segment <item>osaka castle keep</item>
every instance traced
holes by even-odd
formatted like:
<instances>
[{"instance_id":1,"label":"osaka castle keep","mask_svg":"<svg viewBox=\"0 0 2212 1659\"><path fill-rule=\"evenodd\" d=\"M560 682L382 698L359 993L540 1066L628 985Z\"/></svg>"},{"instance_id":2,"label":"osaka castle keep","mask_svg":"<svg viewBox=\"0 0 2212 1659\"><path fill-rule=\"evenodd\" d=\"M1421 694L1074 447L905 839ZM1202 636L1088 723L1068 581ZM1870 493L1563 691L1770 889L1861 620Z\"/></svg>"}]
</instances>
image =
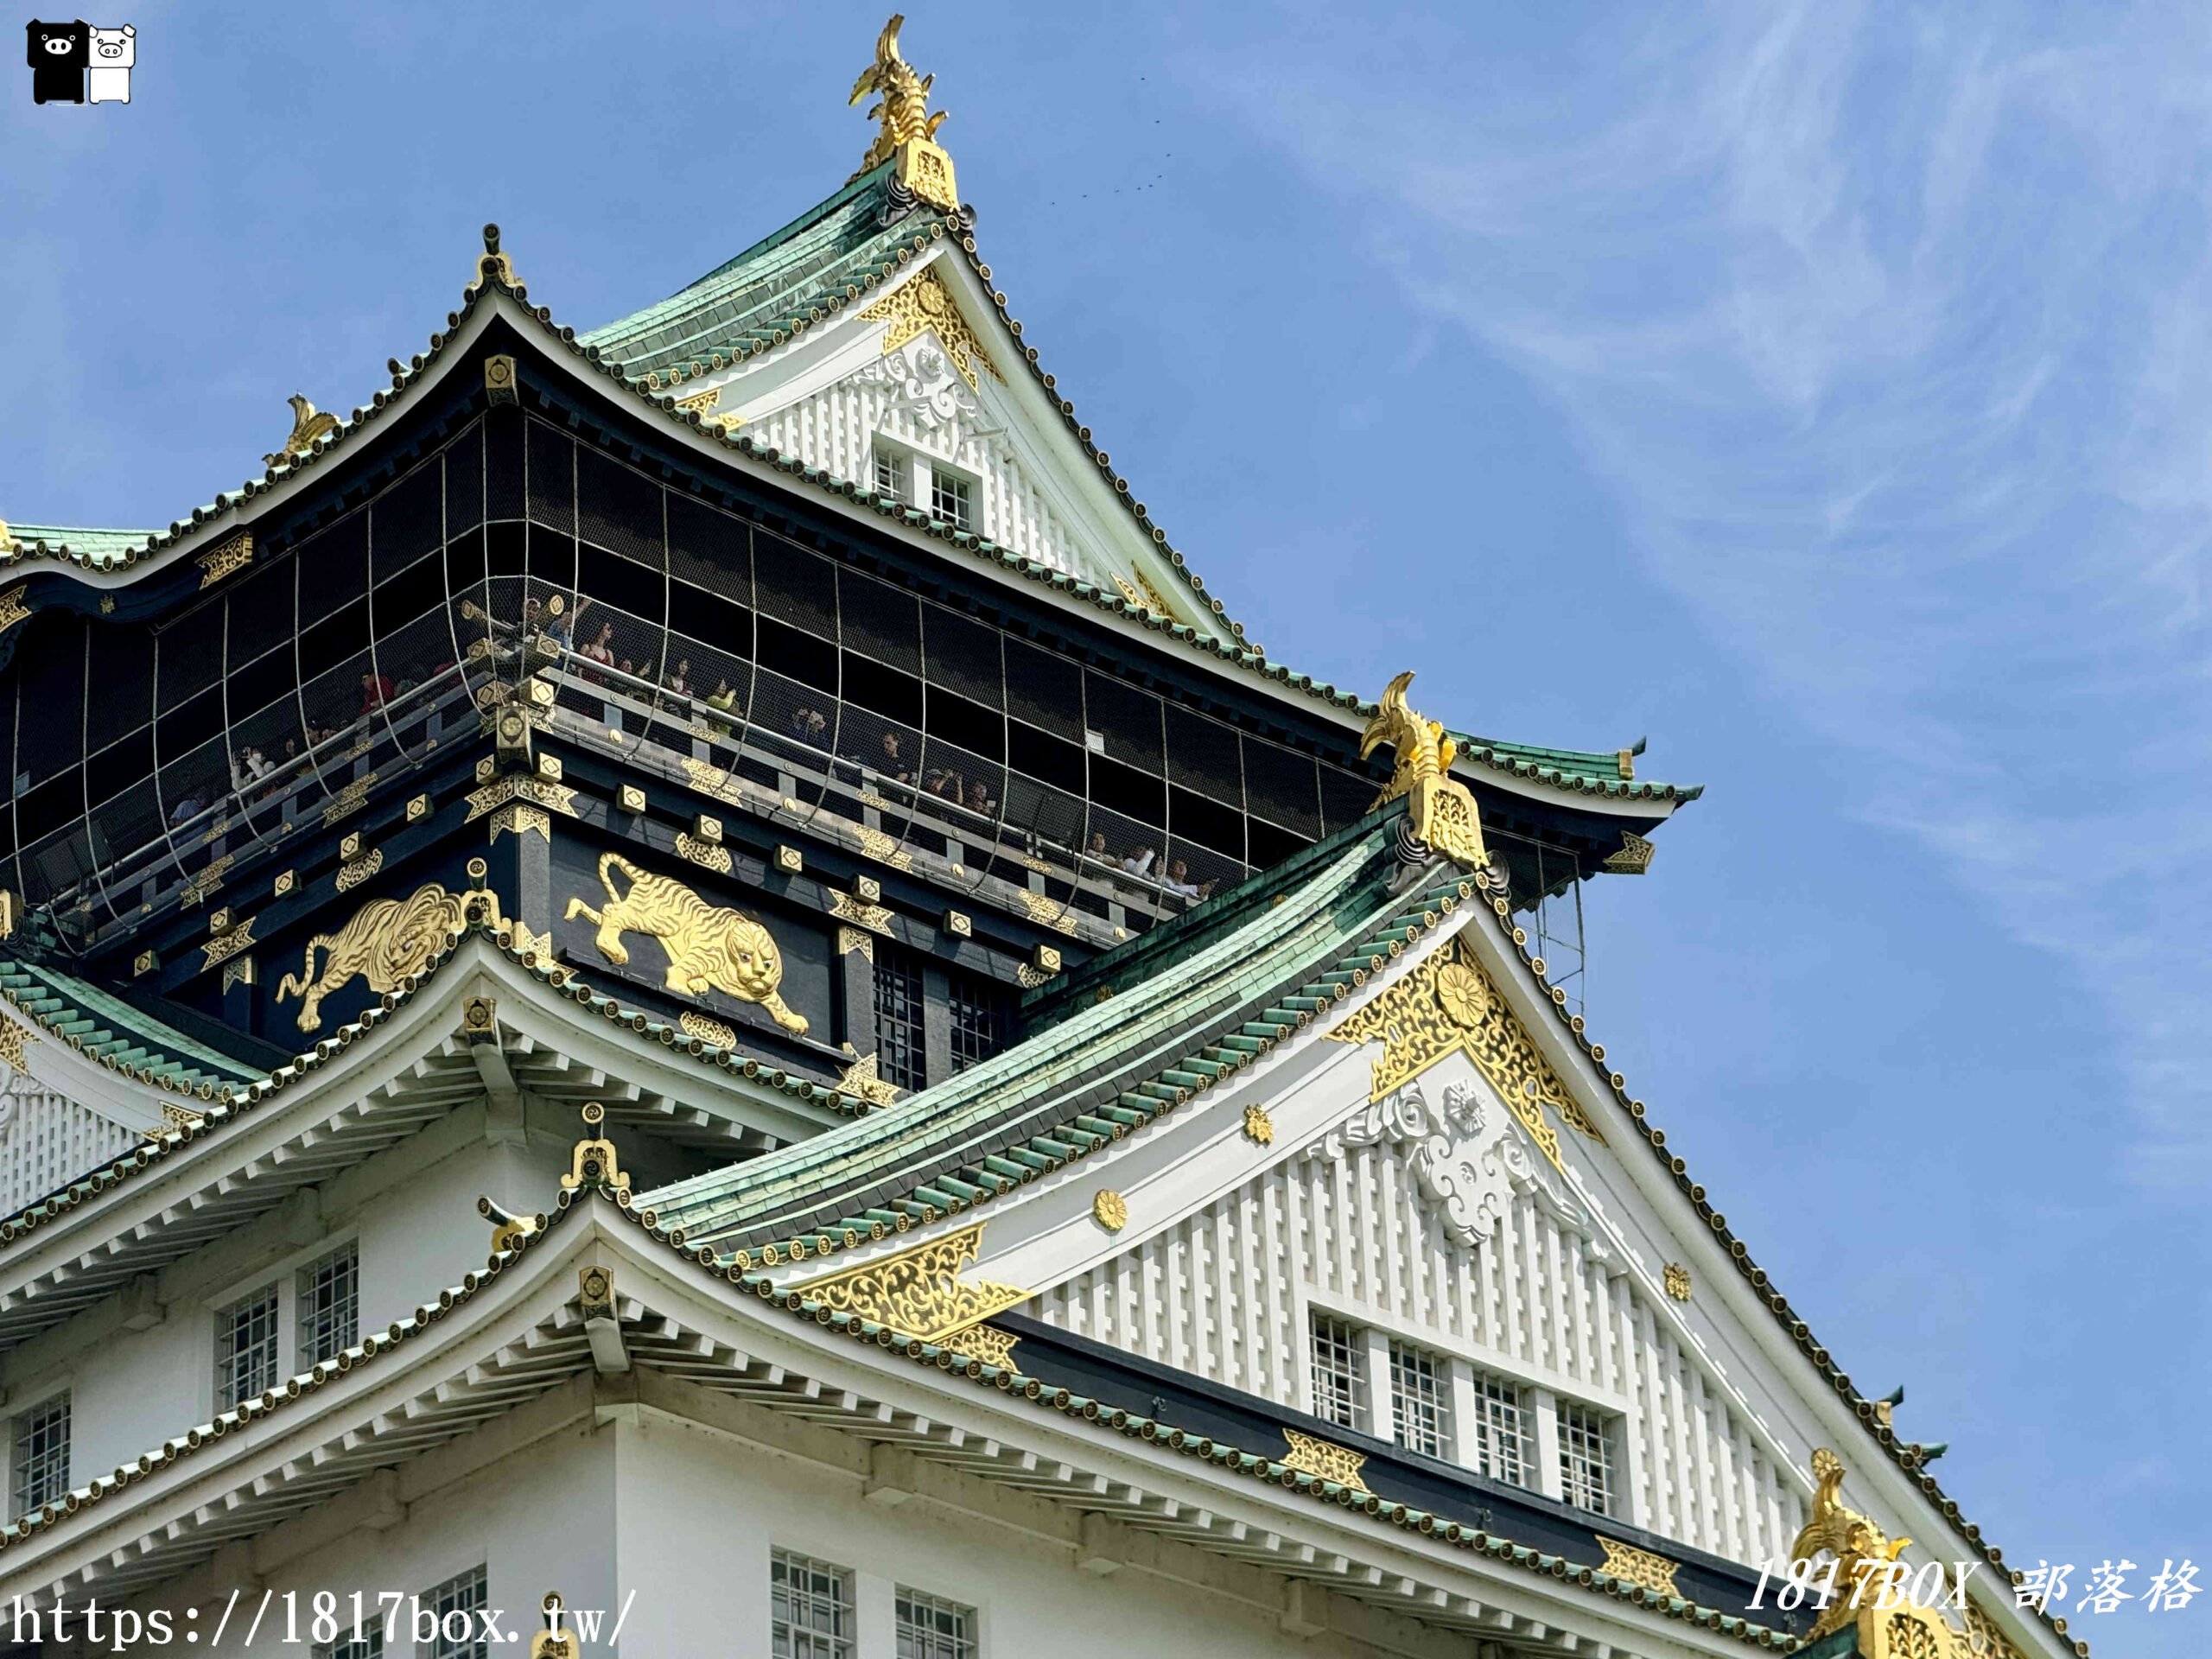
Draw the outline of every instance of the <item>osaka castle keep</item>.
<instances>
[{"instance_id":1,"label":"osaka castle keep","mask_svg":"<svg viewBox=\"0 0 2212 1659\"><path fill-rule=\"evenodd\" d=\"M999 291L894 17L852 94L876 125L856 173L808 211L658 304L581 333L524 284L528 259L489 226L454 311L347 416L295 397L291 435L246 480L159 531L0 525L0 679L14 786L0 809L0 1430L5 1436L0 1653L104 1653L119 1614L203 1650L308 1654L1123 1659L1137 1655L2012 1659L2087 1653L2060 1619L2018 1605L2001 1554L1929 1471L1935 1456L1819 1342L1586 1025L1572 971L1580 884L1643 875L1693 789L1651 780L1636 747L1573 753L1462 732L1403 674L1368 696L1313 681L1253 642L1116 467ZM1920 1601L1847 1603L1859 1567L1896 1560ZM1800 1560L1840 1566L1832 1605L1777 1594ZM1803 1225L1850 1243L1843 1214L1809 1209Z\"/></svg>"}]
</instances>

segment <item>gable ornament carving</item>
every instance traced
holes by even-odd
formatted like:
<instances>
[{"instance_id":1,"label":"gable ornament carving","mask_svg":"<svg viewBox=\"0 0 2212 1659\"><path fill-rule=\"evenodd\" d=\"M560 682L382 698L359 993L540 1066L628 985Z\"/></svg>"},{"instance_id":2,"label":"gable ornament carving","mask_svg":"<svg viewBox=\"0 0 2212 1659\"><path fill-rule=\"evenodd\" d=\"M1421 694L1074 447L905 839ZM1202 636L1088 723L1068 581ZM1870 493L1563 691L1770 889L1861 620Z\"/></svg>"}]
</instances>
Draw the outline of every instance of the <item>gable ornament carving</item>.
<instances>
[{"instance_id":1,"label":"gable ornament carving","mask_svg":"<svg viewBox=\"0 0 2212 1659\"><path fill-rule=\"evenodd\" d=\"M933 334L955 369L971 391L977 388L976 365L1001 381L1004 378L984 350L982 340L963 315L953 296L933 268L925 267L902 285L860 312L861 321L887 322L880 353L886 358L925 333Z\"/></svg>"},{"instance_id":2,"label":"gable ornament carving","mask_svg":"<svg viewBox=\"0 0 2212 1659\"><path fill-rule=\"evenodd\" d=\"M1557 1192L1528 1153L1523 1125L1516 1116L1494 1121L1481 1090L1463 1081L1446 1088L1441 1111L1431 1105L1419 1083L1410 1082L1338 1125L1306 1149L1306 1155L1336 1160L1363 1147L1400 1148L1421 1198L1433 1211L1448 1239L1472 1249L1494 1237L1516 1197L1529 1196L1563 1226L1583 1238L1588 1256L1600 1265L1611 1264L1613 1253L1600 1230L1581 1208Z\"/></svg>"},{"instance_id":3,"label":"gable ornament carving","mask_svg":"<svg viewBox=\"0 0 2212 1659\"><path fill-rule=\"evenodd\" d=\"M1370 1100L1381 1101L1452 1053L1463 1052L1498 1093L1554 1167L1562 1168L1557 1133L1545 1115L1546 1108L1570 1128L1602 1145L1605 1140L1541 1054L1491 981L1456 938L1407 974L1397 984L1324 1033L1329 1039L1352 1044L1382 1041L1384 1052L1373 1063Z\"/></svg>"}]
</instances>

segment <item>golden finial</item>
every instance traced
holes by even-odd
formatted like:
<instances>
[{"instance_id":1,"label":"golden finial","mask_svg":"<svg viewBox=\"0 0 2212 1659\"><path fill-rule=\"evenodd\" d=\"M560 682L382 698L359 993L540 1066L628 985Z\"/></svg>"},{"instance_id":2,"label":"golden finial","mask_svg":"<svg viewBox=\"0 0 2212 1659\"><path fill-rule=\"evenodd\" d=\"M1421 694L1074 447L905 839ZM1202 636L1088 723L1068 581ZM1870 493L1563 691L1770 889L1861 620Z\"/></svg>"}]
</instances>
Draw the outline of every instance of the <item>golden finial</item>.
<instances>
[{"instance_id":1,"label":"golden finial","mask_svg":"<svg viewBox=\"0 0 2212 1659\"><path fill-rule=\"evenodd\" d=\"M1417 837L1472 869L1488 864L1476 803L1465 786L1448 775L1458 749L1440 722L1426 721L1406 704L1405 691L1414 674L1409 670L1393 679L1363 734L1359 755L1363 760L1385 743L1394 748L1394 775L1373 804L1376 808L1401 796L1410 796L1409 816Z\"/></svg>"},{"instance_id":2,"label":"golden finial","mask_svg":"<svg viewBox=\"0 0 2212 1659\"><path fill-rule=\"evenodd\" d=\"M264 456L266 464L273 467L312 454L317 441L340 426L336 417L326 412L320 412L302 394L295 393L288 400L295 414L293 429L281 452Z\"/></svg>"},{"instance_id":3,"label":"golden finial","mask_svg":"<svg viewBox=\"0 0 2212 1659\"><path fill-rule=\"evenodd\" d=\"M957 209L958 202L950 156L932 141L947 112L928 112L926 100L935 76L918 77L900 54L898 37L905 18L894 13L878 38L874 61L857 78L849 104L856 105L870 92L880 94L880 101L867 111L868 118L880 121L880 130L865 155L855 178L897 156L899 185L924 200L947 209Z\"/></svg>"}]
</instances>

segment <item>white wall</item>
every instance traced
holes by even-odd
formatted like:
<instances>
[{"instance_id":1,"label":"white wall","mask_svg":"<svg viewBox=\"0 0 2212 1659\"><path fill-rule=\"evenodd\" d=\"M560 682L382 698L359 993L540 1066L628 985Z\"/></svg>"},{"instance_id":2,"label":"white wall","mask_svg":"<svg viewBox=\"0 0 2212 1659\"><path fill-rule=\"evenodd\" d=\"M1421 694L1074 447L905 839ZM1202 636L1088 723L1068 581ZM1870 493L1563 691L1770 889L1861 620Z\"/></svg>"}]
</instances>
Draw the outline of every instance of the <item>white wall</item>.
<instances>
[{"instance_id":1,"label":"white wall","mask_svg":"<svg viewBox=\"0 0 2212 1659\"><path fill-rule=\"evenodd\" d=\"M475 1206L485 1193L518 1211L549 1211L582 1126L574 1109L530 1103L528 1146L487 1140L483 1105L468 1105L158 1274L146 1314L159 1320L143 1331L126 1328L114 1297L0 1359L0 1384L7 1389L0 1430L19 1413L65 1388L72 1395L72 1484L80 1484L209 1419L215 1412L216 1311L274 1281L280 1286L280 1379L302 1370L292 1298L295 1272L350 1238L358 1242L360 1332L378 1332L486 1263L492 1230ZM645 1184L681 1170L674 1154L643 1144L623 1147Z\"/></svg>"}]
</instances>

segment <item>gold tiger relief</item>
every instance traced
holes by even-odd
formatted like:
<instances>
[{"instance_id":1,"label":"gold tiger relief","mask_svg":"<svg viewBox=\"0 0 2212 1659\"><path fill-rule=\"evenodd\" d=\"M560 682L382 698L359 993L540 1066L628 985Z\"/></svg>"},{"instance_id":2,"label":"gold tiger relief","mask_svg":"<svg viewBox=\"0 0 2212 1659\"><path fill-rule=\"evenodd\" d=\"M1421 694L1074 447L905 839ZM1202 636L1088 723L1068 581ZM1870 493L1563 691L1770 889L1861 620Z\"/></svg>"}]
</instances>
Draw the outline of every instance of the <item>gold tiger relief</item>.
<instances>
[{"instance_id":1,"label":"gold tiger relief","mask_svg":"<svg viewBox=\"0 0 2212 1659\"><path fill-rule=\"evenodd\" d=\"M668 959L664 984L669 990L701 998L711 988L762 1007L780 1027L800 1034L809 1030L807 1020L787 1007L778 994L783 975L782 956L765 927L735 910L709 906L690 889L669 878L647 873L615 852L602 855L597 868L607 900L596 909L580 896L569 898L564 918L585 917L597 925L596 948L610 963L622 966L630 957L620 935L633 931L659 939ZM614 878L617 872L629 883L627 893L618 893Z\"/></svg>"},{"instance_id":2,"label":"gold tiger relief","mask_svg":"<svg viewBox=\"0 0 2212 1659\"><path fill-rule=\"evenodd\" d=\"M499 920L498 900L489 893L453 893L435 882L423 885L407 899L383 898L368 902L336 933L315 935L308 941L302 973L283 977L275 995L279 1003L296 995L304 999L296 1023L302 1032L319 1029L321 1001L357 976L365 976L372 994L392 992L408 976L420 972L467 919L467 900L488 901L488 920ZM315 971L317 950L327 952L320 976Z\"/></svg>"}]
</instances>

